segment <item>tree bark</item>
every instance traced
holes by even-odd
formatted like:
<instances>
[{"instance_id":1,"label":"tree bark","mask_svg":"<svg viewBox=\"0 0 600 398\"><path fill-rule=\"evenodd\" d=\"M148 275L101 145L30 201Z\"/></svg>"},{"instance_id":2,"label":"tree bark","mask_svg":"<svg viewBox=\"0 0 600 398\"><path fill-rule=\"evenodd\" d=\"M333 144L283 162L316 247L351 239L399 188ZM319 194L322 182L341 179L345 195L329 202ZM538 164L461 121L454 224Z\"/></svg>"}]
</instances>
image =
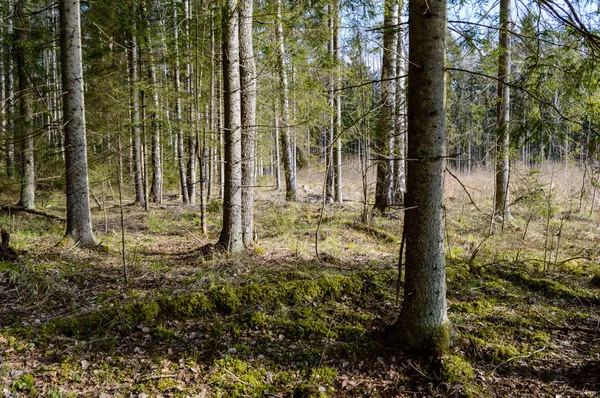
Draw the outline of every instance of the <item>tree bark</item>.
<instances>
[{"instance_id":1,"label":"tree bark","mask_svg":"<svg viewBox=\"0 0 600 398\"><path fill-rule=\"evenodd\" d=\"M401 77L406 74L406 55L403 29L399 28L397 35L397 48L396 53L397 63L396 72L397 76L395 92L395 135L394 139L395 143L394 178L393 187L394 185L394 194L393 201L397 204L402 204L404 201L404 194L406 191L406 182L405 177L406 164L405 160L406 150L406 79ZM404 1L400 0L398 5L399 11L398 23L401 27Z\"/></svg>"},{"instance_id":2,"label":"tree bark","mask_svg":"<svg viewBox=\"0 0 600 398\"><path fill-rule=\"evenodd\" d=\"M341 95L338 89L334 94L334 132L333 143L335 152L334 163L334 199L337 204L343 204L342 183L342 146L341 135L342 131L341 108ZM336 89L341 86L340 65L340 40L339 36L340 18L340 0L333 0L333 27L332 31L333 35L332 41L333 47L333 66L334 70L333 79L333 88Z\"/></svg>"},{"instance_id":3,"label":"tree bark","mask_svg":"<svg viewBox=\"0 0 600 398\"><path fill-rule=\"evenodd\" d=\"M190 205L195 205L197 197L196 180L197 182L197 140L194 128L188 128L187 145L188 149L187 154L187 180L188 196ZM186 70L185 85L188 98L192 98L194 91L193 76L194 72L190 61L192 52L190 34L191 7L189 0L184 0L185 42L185 48L188 55L186 58ZM187 113L187 118L190 127L200 122L194 118L195 113L192 108L193 102L188 102L186 107Z\"/></svg>"},{"instance_id":4,"label":"tree bark","mask_svg":"<svg viewBox=\"0 0 600 398\"><path fill-rule=\"evenodd\" d=\"M282 14L282 0L277 0L277 14L276 37L278 44L278 58L279 80L281 91L281 117L283 126L281 126L282 155L286 185L286 201L296 201L296 177L293 165L293 155L289 121L289 95L285 48L284 42Z\"/></svg>"},{"instance_id":5,"label":"tree bark","mask_svg":"<svg viewBox=\"0 0 600 398\"><path fill-rule=\"evenodd\" d=\"M225 180L223 202L223 225L218 244L227 251L234 252L243 250L242 225L242 186L241 129L240 59L239 50L239 16L237 8L238 0L226 0L222 11L223 25L223 71L224 93L224 106L225 110L224 117Z\"/></svg>"},{"instance_id":6,"label":"tree bark","mask_svg":"<svg viewBox=\"0 0 600 398\"><path fill-rule=\"evenodd\" d=\"M252 28L253 22L253 0L241 0L239 13L240 17L239 35L240 49L241 95L241 120L242 130L241 134L242 154L242 231L244 245L249 246L253 244L254 240L253 230L255 173L256 109L256 70L254 57Z\"/></svg>"},{"instance_id":7,"label":"tree bark","mask_svg":"<svg viewBox=\"0 0 600 398\"><path fill-rule=\"evenodd\" d=\"M66 236L84 247L95 247L97 243L92 230L89 197L88 171L83 76L81 42L80 11L80 0L60 0L60 31L63 113L63 120L65 140L66 184L67 219Z\"/></svg>"},{"instance_id":8,"label":"tree bark","mask_svg":"<svg viewBox=\"0 0 600 398\"><path fill-rule=\"evenodd\" d=\"M13 49L7 40L4 45L4 53L5 59L4 66L5 68L3 72L5 77L6 120L4 124L6 133L6 167L6 175L8 179L14 178L15 168L15 141L14 107L14 90L13 59L10 55ZM13 33L13 18L7 17L5 37L12 37ZM11 10L14 4L13 0L9 0L9 7Z\"/></svg>"},{"instance_id":9,"label":"tree bark","mask_svg":"<svg viewBox=\"0 0 600 398\"><path fill-rule=\"evenodd\" d=\"M186 169L185 164L185 156L184 135L182 130L183 116L181 93L180 59L179 50L179 26L177 14L177 7L174 10L174 31L175 53L175 61L174 80L176 100L175 105L175 110L177 121L176 151L178 162L182 199L184 205L189 204L189 193L187 185Z\"/></svg>"},{"instance_id":10,"label":"tree bark","mask_svg":"<svg viewBox=\"0 0 600 398\"><path fill-rule=\"evenodd\" d=\"M383 55L382 66L381 99L381 108L378 117L376 139L377 161L377 175L375 205L376 210L383 212L392 204L393 184L393 154L394 116L395 84L393 80L396 74L396 60L395 56L397 44L395 31L398 17L398 8L396 0L385 0L384 5Z\"/></svg>"},{"instance_id":11,"label":"tree bark","mask_svg":"<svg viewBox=\"0 0 600 398\"><path fill-rule=\"evenodd\" d=\"M150 46L150 66L149 70L152 87L153 104L154 108L151 115L153 129L152 142L152 180L150 197L153 202L158 204L162 204L163 181L161 144L161 132L158 113L160 109L160 103L158 91L159 87L157 78L156 67L154 63L154 57L152 53L153 49Z\"/></svg>"},{"instance_id":12,"label":"tree bark","mask_svg":"<svg viewBox=\"0 0 600 398\"><path fill-rule=\"evenodd\" d=\"M496 168L495 181L496 185L495 194L495 215L506 219L510 217L509 194L509 148L510 140L509 133L510 111L510 95L509 86L505 84L508 80L510 73L511 51L511 43L509 30L511 29L511 4L510 0L500 0L499 54L498 65L498 91L497 114L496 160Z\"/></svg>"},{"instance_id":13,"label":"tree bark","mask_svg":"<svg viewBox=\"0 0 600 398\"><path fill-rule=\"evenodd\" d=\"M417 351L440 354L450 346L451 328L447 315L444 234L444 187L445 147L445 66L447 13L445 0L428 1L409 0L409 31L408 132L408 163L406 205L410 209L405 212L404 232L406 239L406 273L404 299L399 319L398 341Z\"/></svg>"},{"instance_id":14,"label":"tree bark","mask_svg":"<svg viewBox=\"0 0 600 398\"><path fill-rule=\"evenodd\" d=\"M24 9L24 0L17 0L15 4L16 32L15 52L17 63L17 70L19 91L18 95L19 103L19 115L15 126L21 145L21 188L19 205L29 209L35 209L35 184L33 123L32 106L32 85L27 70L27 66L25 52L25 47L28 41L29 31L29 24Z\"/></svg>"},{"instance_id":15,"label":"tree bark","mask_svg":"<svg viewBox=\"0 0 600 398\"><path fill-rule=\"evenodd\" d=\"M135 203L139 206L143 206L145 201L144 197L142 159L141 134L140 97L140 91L138 86L139 76L139 62L136 26L137 25L134 20L130 41L130 46L129 57L130 55L131 100L132 107L131 111L133 140L134 183L135 191ZM133 19L137 19L137 11L134 11Z\"/></svg>"}]
</instances>

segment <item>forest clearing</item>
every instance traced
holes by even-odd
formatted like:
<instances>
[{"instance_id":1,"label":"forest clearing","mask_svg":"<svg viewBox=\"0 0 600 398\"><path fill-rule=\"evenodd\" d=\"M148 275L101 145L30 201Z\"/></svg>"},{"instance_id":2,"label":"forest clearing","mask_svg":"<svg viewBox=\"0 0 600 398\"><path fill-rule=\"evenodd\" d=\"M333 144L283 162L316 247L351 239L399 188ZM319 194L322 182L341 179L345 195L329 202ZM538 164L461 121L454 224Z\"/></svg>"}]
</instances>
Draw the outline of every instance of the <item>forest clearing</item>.
<instances>
[{"instance_id":1,"label":"forest clearing","mask_svg":"<svg viewBox=\"0 0 600 398\"><path fill-rule=\"evenodd\" d=\"M400 0L167 0L4 0L0 4L0 389L3 398L38 397L591 397L600 394L600 116L600 7L587 0L498 1Z\"/></svg>"},{"instance_id":2,"label":"forest clearing","mask_svg":"<svg viewBox=\"0 0 600 398\"><path fill-rule=\"evenodd\" d=\"M446 172L447 270L449 317L458 334L454 346L435 367L430 357L418 358L399 350L390 350L386 328L396 321L401 303L396 298L398 250L402 228L403 211L391 211L386 217L374 216L368 224L361 223L360 174L355 163L345 167L347 205L325 207L319 235L320 262L314 252L315 233L322 206L310 198L318 197L324 172L303 170L298 181L304 188L297 203L285 203L283 194L270 188L256 190L256 246L237 254L201 253L202 246L217 239L221 227L218 202L209 204L208 238L201 238L197 209L169 202L146 211L135 206L125 206L127 257L130 279L124 283L120 249L119 201L108 192L96 193L107 201L92 207L94 231L108 252L56 245L64 234L64 223L28 213L2 214L0 224L11 231L11 244L23 254L18 262L0 262L0 381L4 396L94 397L213 396L303 396L308 397L381 396L592 397L600 391L600 244L600 197L592 210L593 187L582 190L583 172L578 167L546 166L540 170L515 170L514 184L522 198L515 200L511 222L490 226L490 218L477 211L461 185ZM483 213L491 210L492 171L478 170L469 175L454 172ZM44 210L57 215L65 211L60 192L48 196ZM7 203L15 189L3 185L1 201Z\"/></svg>"}]
</instances>

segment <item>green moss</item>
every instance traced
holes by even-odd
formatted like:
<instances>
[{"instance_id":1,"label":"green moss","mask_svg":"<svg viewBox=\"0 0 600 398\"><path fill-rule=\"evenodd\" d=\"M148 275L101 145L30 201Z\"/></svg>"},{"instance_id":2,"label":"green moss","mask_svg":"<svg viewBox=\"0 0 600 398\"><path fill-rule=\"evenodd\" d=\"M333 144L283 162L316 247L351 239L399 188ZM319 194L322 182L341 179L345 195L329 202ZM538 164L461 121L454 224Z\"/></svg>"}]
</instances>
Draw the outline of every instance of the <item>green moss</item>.
<instances>
[{"instance_id":1,"label":"green moss","mask_svg":"<svg viewBox=\"0 0 600 398\"><path fill-rule=\"evenodd\" d=\"M17 380L13 382L12 387L14 391L25 393L29 396L38 396L39 394L34 386L34 376L31 374L23 374Z\"/></svg>"},{"instance_id":2,"label":"green moss","mask_svg":"<svg viewBox=\"0 0 600 398\"><path fill-rule=\"evenodd\" d=\"M130 304L126 304L123 309L123 313L126 319L131 322L138 323L152 322L156 319L160 312L160 307L158 303L154 301L137 301Z\"/></svg>"},{"instance_id":3,"label":"green moss","mask_svg":"<svg viewBox=\"0 0 600 398\"><path fill-rule=\"evenodd\" d=\"M240 300L237 294L235 289L231 286L224 286L220 287L212 288L209 292L209 296L212 303L217 311L224 314L230 314L236 311L240 305Z\"/></svg>"},{"instance_id":4,"label":"green moss","mask_svg":"<svg viewBox=\"0 0 600 398\"><path fill-rule=\"evenodd\" d=\"M177 333L161 324L160 324L151 329L151 335L155 338L162 340L169 340L173 339L177 337Z\"/></svg>"},{"instance_id":5,"label":"green moss","mask_svg":"<svg viewBox=\"0 0 600 398\"><path fill-rule=\"evenodd\" d=\"M240 298L242 304L249 305L255 305L259 304L263 306L268 306L272 304L276 296L276 292L273 286L256 283L251 283L238 288L239 293L238 295Z\"/></svg>"},{"instance_id":6,"label":"green moss","mask_svg":"<svg viewBox=\"0 0 600 398\"><path fill-rule=\"evenodd\" d=\"M209 380L210 384L214 385L216 394L234 398L252 396L262 396L269 391L269 386L265 383L266 369L256 369L246 362L236 358L226 357L215 362L214 367L215 371L212 374Z\"/></svg>"},{"instance_id":7,"label":"green moss","mask_svg":"<svg viewBox=\"0 0 600 398\"><path fill-rule=\"evenodd\" d=\"M166 318L171 316L177 319L188 319L196 317L212 311L214 307L212 302L202 293L193 293L174 297L167 295L160 297L158 300L161 310L161 315Z\"/></svg>"},{"instance_id":8,"label":"green moss","mask_svg":"<svg viewBox=\"0 0 600 398\"><path fill-rule=\"evenodd\" d=\"M310 379L314 380L315 382L327 385L333 384L337 378L338 374L337 370L331 367L320 367L318 368L313 368L311 371L311 375Z\"/></svg>"},{"instance_id":9,"label":"green moss","mask_svg":"<svg viewBox=\"0 0 600 398\"><path fill-rule=\"evenodd\" d=\"M245 315L244 320L249 326L259 329L267 328L270 323L270 317L263 312L252 312Z\"/></svg>"},{"instance_id":10,"label":"green moss","mask_svg":"<svg viewBox=\"0 0 600 398\"><path fill-rule=\"evenodd\" d=\"M492 306L488 301L478 300L479 301L461 302L453 303L450 307L451 311L453 311L461 313L480 314L484 312Z\"/></svg>"},{"instance_id":11,"label":"green moss","mask_svg":"<svg viewBox=\"0 0 600 398\"><path fill-rule=\"evenodd\" d=\"M444 355L440 360L440 380L449 383L458 383L467 385L473 381L474 377L474 371L470 363L461 356L459 355Z\"/></svg>"},{"instance_id":12,"label":"green moss","mask_svg":"<svg viewBox=\"0 0 600 398\"><path fill-rule=\"evenodd\" d=\"M156 382L155 386L157 390L161 392L165 392L176 387L177 385L176 381L174 379L170 378L163 378L156 381Z\"/></svg>"},{"instance_id":13,"label":"green moss","mask_svg":"<svg viewBox=\"0 0 600 398\"><path fill-rule=\"evenodd\" d=\"M509 344L505 345L497 344L493 344L493 355L492 360L495 362L502 362L514 357L521 355L518 349L512 345Z\"/></svg>"}]
</instances>

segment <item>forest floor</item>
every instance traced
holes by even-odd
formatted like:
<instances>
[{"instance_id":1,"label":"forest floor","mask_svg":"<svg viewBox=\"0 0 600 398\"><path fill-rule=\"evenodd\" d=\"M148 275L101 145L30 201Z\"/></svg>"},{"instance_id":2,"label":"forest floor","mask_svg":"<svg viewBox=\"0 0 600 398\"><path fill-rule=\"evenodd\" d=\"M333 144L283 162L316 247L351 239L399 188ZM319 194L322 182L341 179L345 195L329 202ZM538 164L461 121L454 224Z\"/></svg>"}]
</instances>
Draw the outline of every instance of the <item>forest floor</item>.
<instances>
[{"instance_id":1,"label":"forest floor","mask_svg":"<svg viewBox=\"0 0 600 398\"><path fill-rule=\"evenodd\" d=\"M349 167L346 205L325 207L317 240L321 261L315 256L315 232L321 214L319 172L301 174L298 203L285 203L281 193L261 188L256 195L256 247L234 256L200 251L201 246L216 241L220 228L220 205L215 200L209 204L209 237L201 237L198 210L170 201L147 212L133 206L125 207L128 281L124 281L120 245L121 236L119 199L94 187L96 197L106 200L103 210L93 206L94 228L106 250L89 251L74 246L57 246L64 232L63 223L27 213L0 214L0 225L11 232L13 246L24 253L16 263L0 262L0 391L3 397L43 396L48 397L219 397L387 397L462 396L505 397L584 397L600 395L600 199L588 180L582 190L583 172L575 167L513 172L513 219L491 223L492 172L478 171L468 175L456 173L461 182L446 174L448 313L457 335L453 349L442 358L419 358L386 345L387 327L395 322L403 299L397 300L397 265L403 213L399 208L361 223L360 175ZM59 192L45 195L43 211L64 215L64 199ZM18 195L13 186L0 187L0 203L7 204Z\"/></svg>"}]
</instances>

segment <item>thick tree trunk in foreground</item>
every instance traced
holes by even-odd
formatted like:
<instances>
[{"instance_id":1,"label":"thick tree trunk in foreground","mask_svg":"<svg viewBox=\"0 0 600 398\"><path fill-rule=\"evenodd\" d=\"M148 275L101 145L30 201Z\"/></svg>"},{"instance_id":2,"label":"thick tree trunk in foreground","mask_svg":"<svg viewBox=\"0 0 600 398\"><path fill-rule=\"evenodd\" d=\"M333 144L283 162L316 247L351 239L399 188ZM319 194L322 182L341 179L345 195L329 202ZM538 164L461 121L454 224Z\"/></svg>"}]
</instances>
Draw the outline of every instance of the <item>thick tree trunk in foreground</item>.
<instances>
[{"instance_id":1,"label":"thick tree trunk in foreground","mask_svg":"<svg viewBox=\"0 0 600 398\"><path fill-rule=\"evenodd\" d=\"M256 111L256 71L253 48L252 24L253 20L253 0L242 0L240 4L240 33L239 37L240 43L241 102L242 148L242 232L244 245L249 246L254 242L253 230L254 200L255 171Z\"/></svg>"},{"instance_id":2,"label":"thick tree trunk in foreground","mask_svg":"<svg viewBox=\"0 0 600 398\"><path fill-rule=\"evenodd\" d=\"M89 199L88 171L83 78L80 19L80 0L60 0L60 33L63 111L63 119L65 139L67 222L66 235L83 247L93 247L97 245L92 229Z\"/></svg>"},{"instance_id":3,"label":"thick tree trunk in foreground","mask_svg":"<svg viewBox=\"0 0 600 398\"><path fill-rule=\"evenodd\" d=\"M405 214L404 232L406 239L406 278L403 304L398 323L398 341L417 351L439 354L447 349L450 343L451 329L447 314L444 236L444 183L443 176L445 164L445 67L446 37L446 0L437 0L426 2L419 0L409 0L409 31L408 130L408 163L406 205L409 209Z\"/></svg>"},{"instance_id":4,"label":"thick tree trunk in foreground","mask_svg":"<svg viewBox=\"0 0 600 398\"><path fill-rule=\"evenodd\" d=\"M498 91L497 114L496 160L496 168L495 181L496 185L495 194L495 205L494 214L505 219L510 217L509 196L509 145L510 141L509 132L510 110L510 96L509 87L506 83L510 76L511 44L509 31L511 23L511 4L510 0L500 0L499 56L498 63Z\"/></svg>"},{"instance_id":5,"label":"thick tree trunk in foreground","mask_svg":"<svg viewBox=\"0 0 600 398\"><path fill-rule=\"evenodd\" d=\"M377 159L377 177L375 203L375 209L383 212L392 204L393 184L393 153L394 117L395 83L392 79L396 76L396 50L397 44L395 32L398 18L398 5L396 0L385 0L384 13L383 49L381 93L381 107L378 118L376 141Z\"/></svg>"},{"instance_id":6,"label":"thick tree trunk in foreground","mask_svg":"<svg viewBox=\"0 0 600 398\"><path fill-rule=\"evenodd\" d=\"M282 11L282 0L277 0L277 15L276 38L278 45L278 64L281 93L281 102L282 106L281 113L282 123L281 130L282 156L286 185L286 201L296 201L296 183L295 168L293 165L293 156L292 145L289 122L289 96L287 72L287 68L285 58L285 50L283 30Z\"/></svg>"},{"instance_id":7,"label":"thick tree trunk in foreground","mask_svg":"<svg viewBox=\"0 0 600 398\"><path fill-rule=\"evenodd\" d=\"M35 183L33 121L32 108L32 84L28 75L26 62L25 47L28 41L29 26L24 8L24 0L17 0L15 4L16 34L15 52L17 63L18 84L19 90L18 96L19 102L19 115L16 122L16 129L19 141L21 142L21 165L22 169L21 178L21 188L19 205L29 209L35 208Z\"/></svg>"},{"instance_id":8,"label":"thick tree trunk in foreground","mask_svg":"<svg viewBox=\"0 0 600 398\"><path fill-rule=\"evenodd\" d=\"M225 111L224 115L225 173L223 204L223 225L218 244L225 249L232 252L241 251L244 246L242 236L242 192L241 125L240 63L239 50L239 20L237 8L238 0L227 0L223 9L223 65L224 99Z\"/></svg>"}]
</instances>

